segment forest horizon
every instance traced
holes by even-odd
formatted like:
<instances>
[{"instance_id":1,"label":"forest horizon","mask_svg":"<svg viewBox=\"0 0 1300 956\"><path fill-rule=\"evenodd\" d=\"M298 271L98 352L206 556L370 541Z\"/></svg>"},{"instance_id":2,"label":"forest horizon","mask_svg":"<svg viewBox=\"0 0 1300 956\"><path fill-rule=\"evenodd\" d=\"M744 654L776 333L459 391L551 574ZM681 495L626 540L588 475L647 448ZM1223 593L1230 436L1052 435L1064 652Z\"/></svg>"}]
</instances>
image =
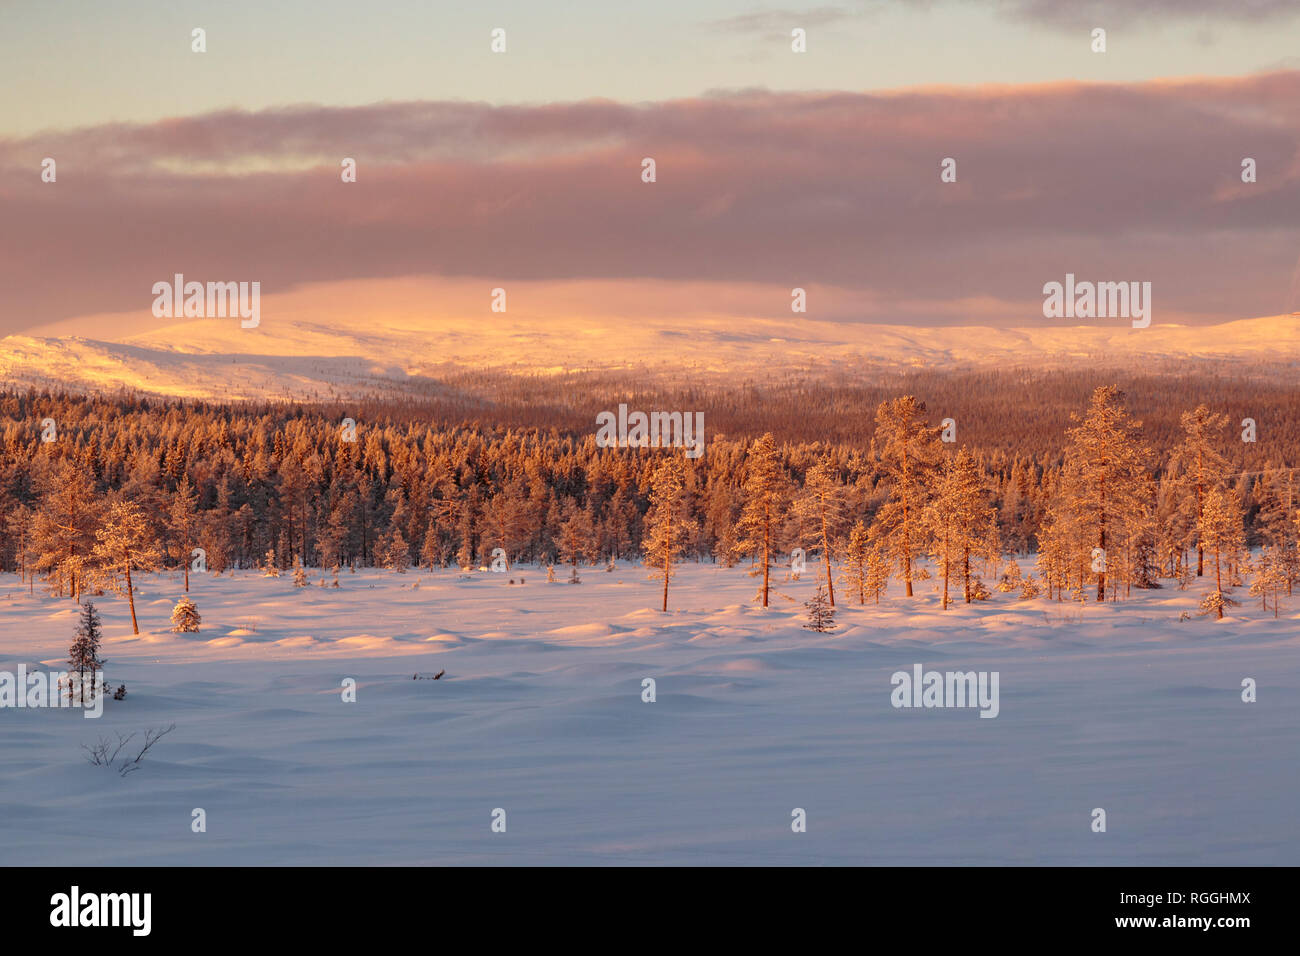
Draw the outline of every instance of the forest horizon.
<instances>
[{"instance_id":1,"label":"forest horizon","mask_svg":"<svg viewBox=\"0 0 1300 956\"><path fill-rule=\"evenodd\" d=\"M1146 422L1131 414L1129 395L1117 386L1086 387L1097 372L1049 373L1034 387L1022 373L979 373L982 389L958 374L924 379L943 400L933 408L909 395L872 401L869 385L856 392L802 384L758 390L694 389L688 394L711 432L697 449L617 446L602 440L614 413L583 416L575 407L609 397L598 379L567 390L572 428L514 418L511 403L482 405L473 421L454 403L373 400L334 408L287 403L216 405L144 397L25 392L0 395L0 431L5 451L0 497L6 504L0 569L36 577L56 595L122 589L126 573L188 567L196 554L205 570L363 567L475 570L493 562L586 566L636 558L663 581L679 559L758 563L766 573L796 550L822 560L832 603L836 578L850 574L861 596L867 558L876 562L876 596L893 579L911 593L924 559L951 576L958 562L966 601L1007 579L1018 557L1038 564L1022 576L1027 595L1108 597L1096 554L1122 538L1111 572L1111 601L1136 587L1186 586L1185 569L1204 575L1204 541L1211 537L1232 585L1252 571L1289 595L1297 578L1297 467L1284 450L1297 447L1300 403L1288 387L1225 379L1217 402L1179 409L1173 397L1195 394L1178 376L1128 377L1154 390L1159 413ZM126 532L103 524L100 500L135 515L131 540L104 546ZM627 396L638 407L686 407L686 396L649 390ZM1102 467L1078 447L1080 421L1100 429ZM514 385L516 402L563 422L526 395L552 392L544 383ZM794 439L837 417L839 439ZM1089 482L1110 481L1111 502L1087 504ZM1211 494L1228 531L1205 525L1204 502ZM1017 416L1009 402L1028 393L1041 398Z\"/></svg>"}]
</instances>

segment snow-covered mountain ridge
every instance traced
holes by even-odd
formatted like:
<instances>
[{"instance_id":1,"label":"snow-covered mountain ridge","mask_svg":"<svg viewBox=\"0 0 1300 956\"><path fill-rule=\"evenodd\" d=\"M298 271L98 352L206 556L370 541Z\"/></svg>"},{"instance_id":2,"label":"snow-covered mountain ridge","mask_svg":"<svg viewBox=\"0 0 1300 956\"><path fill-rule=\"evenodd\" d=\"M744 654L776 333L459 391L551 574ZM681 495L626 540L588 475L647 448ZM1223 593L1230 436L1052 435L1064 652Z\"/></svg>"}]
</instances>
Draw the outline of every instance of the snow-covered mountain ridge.
<instances>
[{"instance_id":1,"label":"snow-covered mountain ridge","mask_svg":"<svg viewBox=\"0 0 1300 956\"><path fill-rule=\"evenodd\" d=\"M638 370L638 374L685 374L709 381L791 374L850 375L883 367L950 368L1067 368L1097 365L1175 370L1202 363L1224 374L1288 377L1300 370L1300 315L1280 315L1205 326L1154 325L1142 330L1123 325L1037 328L923 327L766 318L739 323L733 318L619 322L601 328L586 320L567 323L493 315L491 319L392 323L366 319L347 327L267 318L254 330L228 319L197 319L116 340L77 336L41 337L17 335L0 338L0 379L10 386L64 387L82 390L129 388L158 395L210 399L344 397L372 391L401 391L463 369L483 369L546 374L567 371Z\"/></svg>"}]
</instances>

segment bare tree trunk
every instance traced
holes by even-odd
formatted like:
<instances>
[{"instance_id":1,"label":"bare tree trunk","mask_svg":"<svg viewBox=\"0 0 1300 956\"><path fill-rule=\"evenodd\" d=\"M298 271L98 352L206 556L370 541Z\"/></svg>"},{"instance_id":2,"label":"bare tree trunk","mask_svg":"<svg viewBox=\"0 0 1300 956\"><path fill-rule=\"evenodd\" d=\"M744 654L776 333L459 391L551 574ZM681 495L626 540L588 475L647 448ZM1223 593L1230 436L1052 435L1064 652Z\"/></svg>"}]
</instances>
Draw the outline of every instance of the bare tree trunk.
<instances>
[{"instance_id":1,"label":"bare tree trunk","mask_svg":"<svg viewBox=\"0 0 1300 956\"><path fill-rule=\"evenodd\" d=\"M1223 617L1223 605L1220 564L1219 551L1216 545L1214 556L1215 554L1216 576L1216 587L1219 599L1217 610L1217 618L1221 620Z\"/></svg>"},{"instance_id":2,"label":"bare tree trunk","mask_svg":"<svg viewBox=\"0 0 1300 956\"><path fill-rule=\"evenodd\" d=\"M1098 574L1097 602L1101 603L1105 601L1106 569L1108 565L1106 551L1106 521L1105 498L1105 481L1104 477L1100 480L1099 489L1100 514L1099 547L1101 551L1102 569Z\"/></svg>"},{"instance_id":3,"label":"bare tree trunk","mask_svg":"<svg viewBox=\"0 0 1300 956\"><path fill-rule=\"evenodd\" d=\"M823 553L826 569L827 590L831 607L835 607L835 599L833 587L831 567L831 557L825 505L823 502L822 513L822 537Z\"/></svg>"},{"instance_id":4,"label":"bare tree trunk","mask_svg":"<svg viewBox=\"0 0 1300 956\"><path fill-rule=\"evenodd\" d=\"M902 531L902 539L905 573L905 591L907 597L913 597L912 576L912 565L910 552L908 479L909 475L906 441L903 445L901 464L901 500L903 512Z\"/></svg>"},{"instance_id":5,"label":"bare tree trunk","mask_svg":"<svg viewBox=\"0 0 1300 956\"><path fill-rule=\"evenodd\" d=\"M763 570L763 607L769 607L769 581L770 559L770 538L771 516L769 510L765 508L764 517Z\"/></svg>"},{"instance_id":6,"label":"bare tree trunk","mask_svg":"<svg viewBox=\"0 0 1300 956\"><path fill-rule=\"evenodd\" d=\"M1198 451L1197 464L1197 479L1196 490L1197 528L1200 528L1203 514L1202 495L1203 488L1202 459ZM1197 577L1203 576L1204 553L1199 531L1197 537Z\"/></svg>"},{"instance_id":7,"label":"bare tree trunk","mask_svg":"<svg viewBox=\"0 0 1300 956\"><path fill-rule=\"evenodd\" d=\"M672 543L672 519L670 506L667 519L666 534L666 542L663 572L664 579L663 602L662 612L667 612L669 581L669 577L671 573L673 548Z\"/></svg>"},{"instance_id":8,"label":"bare tree trunk","mask_svg":"<svg viewBox=\"0 0 1300 956\"><path fill-rule=\"evenodd\" d=\"M950 562L948 532L945 527L945 535L943 549L944 578L943 589L942 609L947 610L949 603L949 596Z\"/></svg>"},{"instance_id":9,"label":"bare tree trunk","mask_svg":"<svg viewBox=\"0 0 1300 956\"><path fill-rule=\"evenodd\" d=\"M131 575L131 568L129 555L126 560L125 569L126 582L128 587L128 598L130 609L134 634L139 634L133 595L133 585Z\"/></svg>"}]
</instances>

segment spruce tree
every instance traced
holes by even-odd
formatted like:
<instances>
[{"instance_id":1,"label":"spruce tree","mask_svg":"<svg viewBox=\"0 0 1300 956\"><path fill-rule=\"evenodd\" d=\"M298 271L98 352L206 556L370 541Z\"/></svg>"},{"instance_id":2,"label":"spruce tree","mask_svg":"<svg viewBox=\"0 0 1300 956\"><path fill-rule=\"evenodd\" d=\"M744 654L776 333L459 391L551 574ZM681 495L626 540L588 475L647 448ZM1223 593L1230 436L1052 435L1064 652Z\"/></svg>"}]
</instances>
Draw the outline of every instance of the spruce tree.
<instances>
[{"instance_id":1,"label":"spruce tree","mask_svg":"<svg viewBox=\"0 0 1300 956\"><path fill-rule=\"evenodd\" d=\"M786 479L781 469L773 436L768 432L752 444L746 461L747 473L743 488L743 507L737 527L736 552L756 559L749 574L762 577L760 593L763 608L769 606L770 574L779 546L779 528L786 499Z\"/></svg>"},{"instance_id":2,"label":"spruce tree","mask_svg":"<svg viewBox=\"0 0 1300 956\"><path fill-rule=\"evenodd\" d=\"M818 632L828 632L834 630L835 609L829 602L825 585L819 582L813 598L804 604L808 609L808 622L803 627Z\"/></svg>"},{"instance_id":3,"label":"spruce tree","mask_svg":"<svg viewBox=\"0 0 1300 956\"><path fill-rule=\"evenodd\" d=\"M82 690L84 700L93 700L96 674L103 666L104 662L99 656L102 640L102 624L93 603L88 601L82 605L77 631L70 649L68 661L70 672L75 672ZM86 682L86 674L90 674L90 684Z\"/></svg>"}]
</instances>

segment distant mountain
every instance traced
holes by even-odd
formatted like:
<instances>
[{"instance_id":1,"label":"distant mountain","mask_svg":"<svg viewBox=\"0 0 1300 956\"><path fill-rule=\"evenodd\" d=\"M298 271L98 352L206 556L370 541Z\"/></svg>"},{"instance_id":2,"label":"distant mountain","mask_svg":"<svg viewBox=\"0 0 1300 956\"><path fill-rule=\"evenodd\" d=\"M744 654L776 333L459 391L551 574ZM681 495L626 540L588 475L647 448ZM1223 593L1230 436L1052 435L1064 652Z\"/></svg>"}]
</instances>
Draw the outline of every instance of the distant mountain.
<instances>
[{"instance_id":1,"label":"distant mountain","mask_svg":"<svg viewBox=\"0 0 1300 956\"><path fill-rule=\"evenodd\" d=\"M1197 365L1221 375L1294 378L1300 367L1300 316L1286 315L1242 320L1211 326L1154 325L1142 330L1123 325L1037 328L929 327L835 323L802 318L754 319L739 327L735 318L645 321L594 328L589 322L534 322L512 316L494 315L478 321L441 322L422 328L361 318L347 328L264 317L258 329L241 329L237 319L198 319L112 342L78 337L11 336L0 339L0 378L4 383L92 390L126 388L160 395L212 399L284 398L324 399L376 392L400 393L473 368L544 375L568 371L608 371L647 376L666 375L713 383L793 376L854 378L883 367L976 368L1140 367L1145 371L1187 371Z\"/></svg>"}]
</instances>

